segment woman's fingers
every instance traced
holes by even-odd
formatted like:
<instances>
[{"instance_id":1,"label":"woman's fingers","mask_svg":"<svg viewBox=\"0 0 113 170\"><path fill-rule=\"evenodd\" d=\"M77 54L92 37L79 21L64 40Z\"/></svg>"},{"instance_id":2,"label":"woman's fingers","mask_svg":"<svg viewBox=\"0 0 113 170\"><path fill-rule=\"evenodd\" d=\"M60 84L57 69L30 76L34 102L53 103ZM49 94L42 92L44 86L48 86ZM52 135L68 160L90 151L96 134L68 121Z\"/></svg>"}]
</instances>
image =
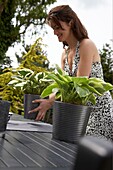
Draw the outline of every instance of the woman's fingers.
<instances>
[{"instance_id":1,"label":"woman's fingers","mask_svg":"<svg viewBox=\"0 0 113 170\"><path fill-rule=\"evenodd\" d=\"M37 100L33 100L32 103L40 103L46 100L44 99L35 99Z\"/></svg>"},{"instance_id":2,"label":"woman's fingers","mask_svg":"<svg viewBox=\"0 0 113 170\"><path fill-rule=\"evenodd\" d=\"M40 105L34 109L29 111L28 113L36 112L40 110L41 109ZM45 100L43 99L35 99L37 100L33 100L32 103L41 103Z\"/></svg>"},{"instance_id":3,"label":"woman's fingers","mask_svg":"<svg viewBox=\"0 0 113 170\"><path fill-rule=\"evenodd\" d=\"M28 113L37 112L38 110L38 113L36 119L36 120L40 120L44 119L46 113L49 108L50 110L51 105L51 101L50 101L46 99L37 99L32 102L34 103L40 103L40 105L34 109L29 111Z\"/></svg>"},{"instance_id":4,"label":"woman's fingers","mask_svg":"<svg viewBox=\"0 0 113 170\"><path fill-rule=\"evenodd\" d=\"M29 111L28 113L31 113L36 112L40 110L40 106L38 106L38 107L34 109Z\"/></svg>"},{"instance_id":5,"label":"woman's fingers","mask_svg":"<svg viewBox=\"0 0 113 170\"><path fill-rule=\"evenodd\" d=\"M45 113L41 113L39 112L35 120L40 121L38 120L43 120L45 116Z\"/></svg>"}]
</instances>

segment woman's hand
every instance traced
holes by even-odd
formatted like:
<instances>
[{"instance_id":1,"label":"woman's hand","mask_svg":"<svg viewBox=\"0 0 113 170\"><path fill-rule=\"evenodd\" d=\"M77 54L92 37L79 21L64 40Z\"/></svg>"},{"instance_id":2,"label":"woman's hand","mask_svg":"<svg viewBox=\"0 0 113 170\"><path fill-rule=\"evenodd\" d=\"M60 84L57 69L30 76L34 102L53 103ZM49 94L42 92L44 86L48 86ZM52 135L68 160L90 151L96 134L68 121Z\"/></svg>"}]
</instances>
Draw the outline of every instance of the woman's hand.
<instances>
[{"instance_id":1,"label":"woman's hand","mask_svg":"<svg viewBox=\"0 0 113 170\"><path fill-rule=\"evenodd\" d=\"M36 108L32 110L31 109L28 113L36 112L39 111L37 116L35 120L39 121L40 120L44 119L45 115L48 109L49 110L50 109L54 101L49 99L37 99L31 102L36 103L40 103L40 105Z\"/></svg>"}]
</instances>

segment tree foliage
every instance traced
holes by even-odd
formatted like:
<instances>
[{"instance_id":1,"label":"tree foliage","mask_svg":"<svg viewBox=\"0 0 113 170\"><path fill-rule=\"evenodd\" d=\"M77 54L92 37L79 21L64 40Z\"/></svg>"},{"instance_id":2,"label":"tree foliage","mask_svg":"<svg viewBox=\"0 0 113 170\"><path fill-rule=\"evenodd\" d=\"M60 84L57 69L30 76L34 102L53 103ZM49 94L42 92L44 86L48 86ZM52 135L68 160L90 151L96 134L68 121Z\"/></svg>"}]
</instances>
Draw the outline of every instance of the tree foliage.
<instances>
[{"instance_id":1,"label":"tree foliage","mask_svg":"<svg viewBox=\"0 0 113 170\"><path fill-rule=\"evenodd\" d=\"M36 33L40 30L36 28L39 26L43 27L47 13L47 7L57 1L55 0L0 0L0 50L0 63L3 62L4 58L6 57L5 54L9 47L15 43L15 42L19 42L22 41L22 37L24 39L25 34L28 28L32 25L33 29L31 29L32 34L38 34Z\"/></svg>"},{"instance_id":2,"label":"tree foliage","mask_svg":"<svg viewBox=\"0 0 113 170\"><path fill-rule=\"evenodd\" d=\"M27 53L23 55L22 60L20 64L19 68L24 68L22 67L30 69L34 71L41 72L41 71L43 72L46 68L46 71L49 67L49 61L46 56L45 52L43 50L43 46L45 46L45 44L41 44L43 43L41 41L43 40L40 38L38 38L33 45L32 45Z\"/></svg>"},{"instance_id":3,"label":"tree foliage","mask_svg":"<svg viewBox=\"0 0 113 170\"><path fill-rule=\"evenodd\" d=\"M110 83L113 84L113 51L110 46L109 44L106 44L104 45L102 50L100 50L101 61L103 69L104 79L105 81Z\"/></svg>"},{"instance_id":4,"label":"tree foliage","mask_svg":"<svg viewBox=\"0 0 113 170\"><path fill-rule=\"evenodd\" d=\"M16 41L17 34L16 36L15 34L16 30L12 22L13 21L11 21L14 16L15 10L16 9L12 7L14 7L14 3L13 1L15 0L10 1L12 0L7 1L9 0L1 0L0 3L0 60L2 60L6 57L5 54L6 50L7 52L9 45L10 47L12 43ZM18 35L19 30L17 33Z\"/></svg>"}]
</instances>

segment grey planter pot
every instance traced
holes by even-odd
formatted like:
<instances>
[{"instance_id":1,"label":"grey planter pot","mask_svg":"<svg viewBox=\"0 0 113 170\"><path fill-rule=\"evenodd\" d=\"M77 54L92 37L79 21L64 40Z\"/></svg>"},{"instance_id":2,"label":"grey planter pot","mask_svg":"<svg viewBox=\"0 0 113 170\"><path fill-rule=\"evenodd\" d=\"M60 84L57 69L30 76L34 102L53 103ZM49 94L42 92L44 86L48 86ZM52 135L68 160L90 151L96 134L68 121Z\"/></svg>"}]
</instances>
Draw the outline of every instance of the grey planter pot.
<instances>
[{"instance_id":1,"label":"grey planter pot","mask_svg":"<svg viewBox=\"0 0 113 170\"><path fill-rule=\"evenodd\" d=\"M29 94L24 94L24 118L29 119L35 119L38 113L39 112L29 113L28 114L29 111L34 109L39 106L39 103L32 103L32 101L36 99L40 99L40 96L39 95Z\"/></svg>"},{"instance_id":2,"label":"grey planter pot","mask_svg":"<svg viewBox=\"0 0 113 170\"><path fill-rule=\"evenodd\" d=\"M7 131L6 130L8 120L8 116L10 107L10 102L9 101L1 100L0 101L0 133Z\"/></svg>"},{"instance_id":3,"label":"grey planter pot","mask_svg":"<svg viewBox=\"0 0 113 170\"><path fill-rule=\"evenodd\" d=\"M92 108L87 106L77 105L55 101L53 107L53 132L52 136L54 139L61 140L67 142L74 143L78 142L78 141L85 133L87 125L91 111Z\"/></svg>"}]
</instances>

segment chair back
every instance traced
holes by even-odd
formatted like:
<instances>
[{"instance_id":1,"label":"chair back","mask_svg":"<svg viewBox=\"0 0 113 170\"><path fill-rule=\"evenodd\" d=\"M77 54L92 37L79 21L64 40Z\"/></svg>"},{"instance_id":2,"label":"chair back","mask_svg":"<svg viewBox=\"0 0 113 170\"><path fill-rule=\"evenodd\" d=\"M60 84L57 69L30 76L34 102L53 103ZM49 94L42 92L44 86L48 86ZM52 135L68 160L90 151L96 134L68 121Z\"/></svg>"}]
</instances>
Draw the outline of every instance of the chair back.
<instances>
[{"instance_id":1,"label":"chair back","mask_svg":"<svg viewBox=\"0 0 113 170\"><path fill-rule=\"evenodd\" d=\"M78 150L75 162L74 170L113 170L113 144L112 142L101 139L91 136L86 136L82 138L81 139L78 146Z\"/></svg>"}]
</instances>

